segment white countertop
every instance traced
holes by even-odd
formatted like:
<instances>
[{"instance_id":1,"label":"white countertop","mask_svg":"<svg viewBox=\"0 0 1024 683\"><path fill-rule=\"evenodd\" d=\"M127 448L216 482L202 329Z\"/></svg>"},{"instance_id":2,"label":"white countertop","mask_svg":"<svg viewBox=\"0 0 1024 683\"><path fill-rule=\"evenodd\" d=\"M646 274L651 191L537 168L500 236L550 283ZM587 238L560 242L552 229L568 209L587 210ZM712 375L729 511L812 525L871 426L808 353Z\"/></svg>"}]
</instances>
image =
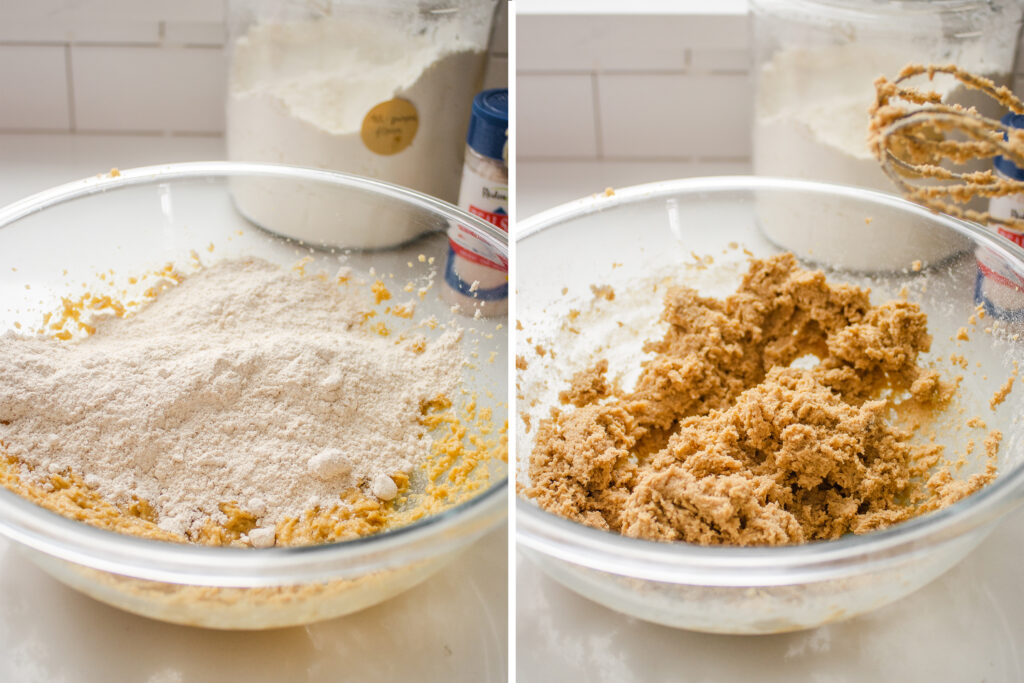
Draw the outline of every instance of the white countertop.
<instances>
[{"instance_id":1,"label":"white countertop","mask_svg":"<svg viewBox=\"0 0 1024 683\"><path fill-rule=\"evenodd\" d=\"M917 593L873 613L809 631L773 636L718 636L671 629L627 617L582 598L548 578L526 558L517 559L516 591L517 679L524 681L578 680L623 683L642 681L730 682L734 681L848 683L865 681L1006 683L1024 681L1024 509L1011 514L965 561ZM518 220L522 220L539 211L604 189L685 176L748 173L750 168L743 163L712 165L634 162L535 162L521 162L517 169Z\"/></svg>"},{"instance_id":2,"label":"white countertop","mask_svg":"<svg viewBox=\"0 0 1024 683\"><path fill-rule=\"evenodd\" d=\"M696 683L754 681L766 683L804 681L827 683L860 683L866 681L913 683L957 682L1014 683L1024 680L1024 593L1021 589L1021 570L1024 554L1024 511L1016 511L962 563L920 591L875 612L847 621L796 633L767 636L719 636L672 629L621 615L579 596L546 577L530 560L520 557L517 563L517 679L524 681L580 680L621 683L676 680Z\"/></svg>"},{"instance_id":3,"label":"white countertop","mask_svg":"<svg viewBox=\"0 0 1024 683\"><path fill-rule=\"evenodd\" d=\"M170 625L130 615L81 595L43 574L7 541L0 539L0 682L79 682L142 681L149 683L182 683L187 681L310 682L397 680L504 681L507 671L507 533L501 528L482 539L430 580L387 602L354 615L304 627L261 632L220 632ZM55 185L109 170L170 162L223 159L223 140L213 137L145 137L67 135L0 135L0 205Z\"/></svg>"},{"instance_id":4,"label":"white countertop","mask_svg":"<svg viewBox=\"0 0 1024 683\"><path fill-rule=\"evenodd\" d=\"M708 163L679 161L518 161L516 168L516 219L521 221L540 211L611 188L618 188L684 177L747 174L751 172L750 163L741 161Z\"/></svg>"}]
</instances>

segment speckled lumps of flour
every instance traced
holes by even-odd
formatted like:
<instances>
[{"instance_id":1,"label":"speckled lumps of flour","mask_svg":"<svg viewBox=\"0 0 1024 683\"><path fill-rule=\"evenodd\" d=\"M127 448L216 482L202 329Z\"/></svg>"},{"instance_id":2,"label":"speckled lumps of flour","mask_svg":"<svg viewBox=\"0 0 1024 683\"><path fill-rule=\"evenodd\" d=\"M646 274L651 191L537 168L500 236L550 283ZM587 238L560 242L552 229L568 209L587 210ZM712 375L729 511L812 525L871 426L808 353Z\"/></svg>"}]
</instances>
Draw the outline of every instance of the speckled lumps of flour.
<instances>
[{"instance_id":1,"label":"speckled lumps of flour","mask_svg":"<svg viewBox=\"0 0 1024 683\"><path fill-rule=\"evenodd\" d=\"M256 516L271 540L275 523L322 505L338 503L340 494L358 487L382 500L396 495L391 475L408 472L429 453L430 441L420 421L423 404L454 390L460 378L459 331L450 331L435 340L412 339L397 343L356 324L359 314L356 296L331 282L290 272L260 260L225 261L189 276L133 316L99 318L93 335L73 342L7 332L0 340L0 440L26 467L23 476L44 483L47 474L73 472L105 499L119 506L146 500L160 528L176 534L192 534L208 521L223 521L219 505L231 501Z\"/></svg>"}]
</instances>

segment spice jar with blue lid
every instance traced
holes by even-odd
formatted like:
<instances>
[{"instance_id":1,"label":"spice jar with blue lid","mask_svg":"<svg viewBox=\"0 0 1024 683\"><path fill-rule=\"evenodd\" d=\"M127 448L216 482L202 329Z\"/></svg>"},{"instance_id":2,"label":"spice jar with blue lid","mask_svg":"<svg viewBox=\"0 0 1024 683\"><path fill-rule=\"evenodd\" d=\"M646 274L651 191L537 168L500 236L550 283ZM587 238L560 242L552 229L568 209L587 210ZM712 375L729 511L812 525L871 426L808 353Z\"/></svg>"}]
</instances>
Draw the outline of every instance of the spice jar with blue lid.
<instances>
[{"instance_id":1,"label":"spice jar with blue lid","mask_svg":"<svg viewBox=\"0 0 1024 683\"><path fill-rule=\"evenodd\" d=\"M987 313L998 319L1011 320L1024 320L1024 311L1018 308L1020 290L1024 290L1024 281L1004 266L1001 260L984 248L979 248L976 253L978 269L975 288L975 301L984 307ZM991 197L989 205L990 229L1024 248L1024 233L1016 227L1016 220L1024 219L1024 194L1009 194ZM1003 180L1024 181L1024 170L1003 156L996 156L993 161L994 173L997 178ZM1006 129L1024 129L1024 115L1009 112L1000 121Z\"/></svg>"},{"instance_id":2,"label":"spice jar with blue lid","mask_svg":"<svg viewBox=\"0 0 1024 683\"><path fill-rule=\"evenodd\" d=\"M480 92L473 101L458 202L459 207L507 232L509 227L508 156L508 89L493 89ZM454 303L467 306L485 315L503 315L507 310L508 283L507 261L480 239L458 225L449 227L449 257L445 272L446 298Z\"/></svg>"}]
</instances>

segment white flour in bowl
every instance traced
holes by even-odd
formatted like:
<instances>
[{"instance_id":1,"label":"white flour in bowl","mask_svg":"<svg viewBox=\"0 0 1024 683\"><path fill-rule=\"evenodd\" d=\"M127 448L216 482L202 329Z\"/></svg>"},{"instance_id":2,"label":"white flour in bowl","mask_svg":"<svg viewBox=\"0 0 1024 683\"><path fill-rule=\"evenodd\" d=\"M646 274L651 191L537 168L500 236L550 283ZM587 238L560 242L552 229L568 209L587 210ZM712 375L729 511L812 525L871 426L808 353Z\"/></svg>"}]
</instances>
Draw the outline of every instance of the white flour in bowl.
<instances>
[{"instance_id":1,"label":"white flour in bowl","mask_svg":"<svg viewBox=\"0 0 1024 683\"><path fill-rule=\"evenodd\" d=\"M483 6L454 20L408 19L408 24L356 17L335 17L313 21L255 25L234 43L227 109L227 154L231 160L272 162L348 172L399 184L454 203L457 198L472 99L481 83L491 10ZM237 207L251 220L269 230L316 244L358 248L387 247L404 242L429 229L444 229L411 219L410 214L384 216L388 209L332 187L239 180L231 184ZM364 132L372 110L382 123L372 129L369 143Z\"/></svg>"},{"instance_id":2,"label":"white flour in bowl","mask_svg":"<svg viewBox=\"0 0 1024 683\"><path fill-rule=\"evenodd\" d=\"M106 499L121 506L143 499L154 508L159 527L176 534L194 531L207 519L218 520L220 503L235 502L260 518L253 545L272 541L276 522L339 500L339 495L357 486L383 500L395 497L395 486L389 475L409 471L429 454L431 441L420 421L422 403L455 391L463 364L459 330L450 330L431 341L411 339L399 343L356 324L366 295L311 276L302 276L262 261L226 261L189 276L136 314L124 318L106 317L95 322L95 333L76 342L8 332L0 337L0 438L10 453L36 469L23 475L42 482L48 474L74 472Z\"/></svg>"}]
</instances>

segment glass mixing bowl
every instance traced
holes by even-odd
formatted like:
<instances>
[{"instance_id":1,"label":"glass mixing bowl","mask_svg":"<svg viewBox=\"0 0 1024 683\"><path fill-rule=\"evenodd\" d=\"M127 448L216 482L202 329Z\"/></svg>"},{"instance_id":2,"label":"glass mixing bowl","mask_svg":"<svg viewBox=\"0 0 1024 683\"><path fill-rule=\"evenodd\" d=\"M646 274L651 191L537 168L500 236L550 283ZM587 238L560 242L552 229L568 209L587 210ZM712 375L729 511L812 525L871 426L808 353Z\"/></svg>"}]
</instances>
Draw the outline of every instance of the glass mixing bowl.
<instances>
[{"instance_id":1,"label":"glass mixing bowl","mask_svg":"<svg viewBox=\"0 0 1024 683\"><path fill-rule=\"evenodd\" d=\"M934 345L926 359L939 364L953 352L966 354L970 363L960 387L962 404L1003 433L997 480L980 491L944 509L874 533L790 547L709 547L634 539L580 525L541 510L527 496L517 498L518 548L553 578L587 598L623 613L670 626L717 633L758 634L809 628L876 609L918 589L953 566L984 539L999 519L1024 498L1023 430L1016 419L1024 410L1024 389L1018 388L994 411L988 401L1024 354L1024 341L1019 341L1024 295L1024 250L974 225L934 213L894 196L860 189L793 180L727 177L669 181L622 189L563 205L520 222L516 232L518 355L540 362L533 345L540 344L563 358L587 358L587 344L613 347L616 338L580 328L572 343L559 346L553 339L592 297L589 285L613 284L617 297L639 279L667 276L678 279L684 263L694 264L693 253L726 259L742 245L759 258L783 251L764 237L763 225L786 212L822 211L819 227L790 241L804 265L824 268L832 279L871 287L874 303L896 298L902 289L927 312ZM563 386L563 377L527 377L523 369L517 383L522 412L534 398ZM529 485L528 460L533 440L523 420L517 419L517 482ZM980 302L988 313L960 349L956 336ZM915 244L940 244L932 253L954 255L937 262L914 263ZM857 231L868 223L884 230L885 241L866 242ZM867 252L873 253L869 270L850 270L848 264ZM980 274L975 260L978 251L987 250L993 270ZM964 473L982 468L981 448L969 457ZM536 410L540 416L548 408L541 400ZM995 291L998 303L983 296Z\"/></svg>"},{"instance_id":2,"label":"glass mixing bowl","mask_svg":"<svg viewBox=\"0 0 1024 683\"><path fill-rule=\"evenodd\" d=\"M332 275L343 265L354 275L392 273L423 286L435 283L417 306L417 317L435 315L443 323L453 319L464 329L463 352L480 357L463 374L463 389L479 395L480 406L492 408L499 428L505 416L507 339L503 319L458 315L439 294L448 247L444 231L453 220L472 229L496 258L507 259L507 239L500 230L440 200L390 184L339 173L264 164L201 162L133 169L90 178L51 189L0 209L0 335L21 321L55 308L72 283L116 283L172 263L214 262L223 258L258 257L286 266L301 260L309 273L325 270ZM115 533L64 518L0 487L0 532L21 546L34 562L61 581L97 599L135 613L171 622L218 628L268 628L300 624L350 613L380 602L424 580L474 540L500 523L506 515L507 465L498 455L489 462L490 484L461 503L405 527L354 540L306 547L255 549L174 544ZM379 209L379 215L416 224L423 236L395 250L360 251L290 241L253 227L233 206L232 187L257 185L272 190L276 186L338 196L336 245L344 245L347 230L365 231L365 226L346 224L345 206Z\"/></svg>"}]
</instances>

